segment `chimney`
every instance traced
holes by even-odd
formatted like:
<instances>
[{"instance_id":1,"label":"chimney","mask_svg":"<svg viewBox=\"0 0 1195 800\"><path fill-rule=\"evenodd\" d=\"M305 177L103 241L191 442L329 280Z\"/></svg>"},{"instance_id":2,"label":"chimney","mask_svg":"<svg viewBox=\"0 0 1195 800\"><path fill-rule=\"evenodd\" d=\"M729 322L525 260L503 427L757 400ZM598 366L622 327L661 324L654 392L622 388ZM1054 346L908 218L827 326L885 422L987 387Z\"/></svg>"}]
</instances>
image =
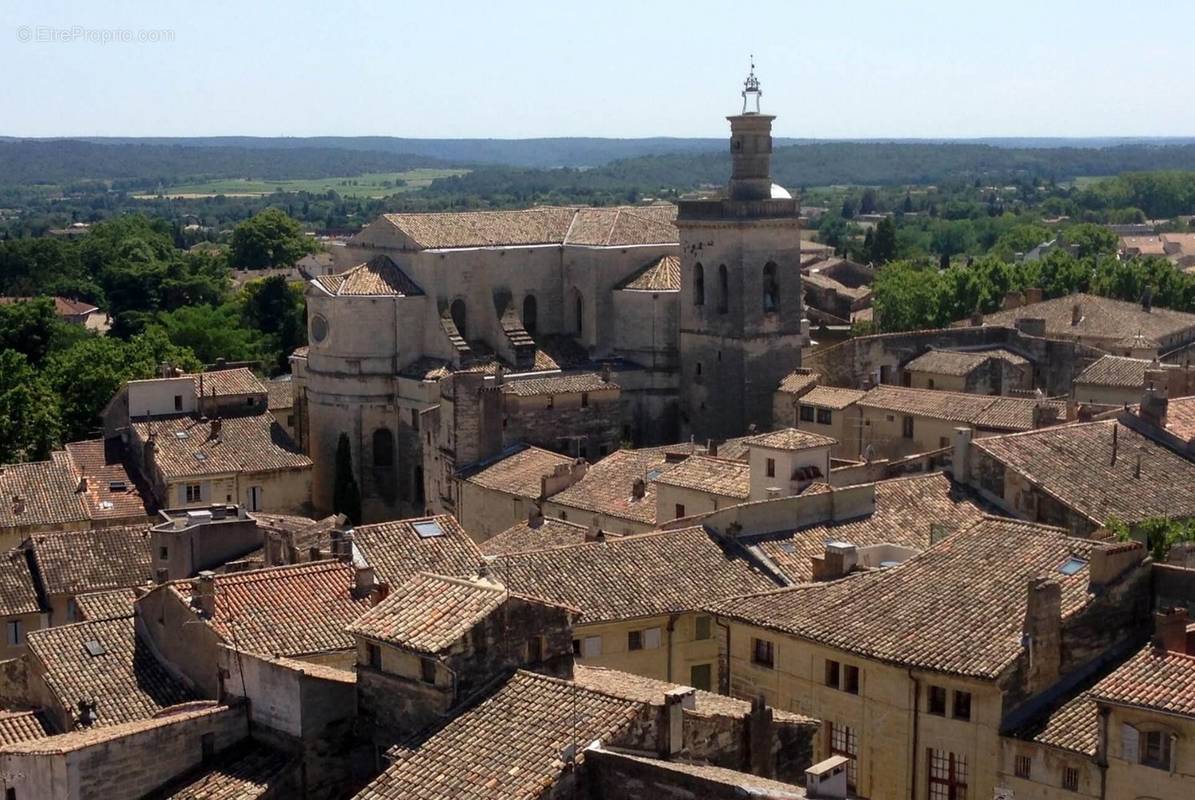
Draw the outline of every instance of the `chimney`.
<instances>
[{"instance_id":1,"label":"chimney","mask_svg":"<svg viewBox=\"0 0 1195 800\"><path fill-rule=\"evenodd\" d=\"M77 487L76 492L80 494L88 492L88 479L86 475L81 477Z\"/></svg>"},{"instance_id":2,"label":"chimney","mask_svg":"<svg viewBox=\"0 0 1195 800\"><path fill-rule=\"evenodd\" d=\"M814 581L835 580L844 577L858 565L858 550L856 546L847 542L830 541L826 543L823 555L811 557L812 575Z\"/></svg>"},{"instance_id":3,"label":"chimney","mask_svg":"<svg viewBox=\"0 0 1195 800\"><path fill-rule=\"evenodd\" d=\"M1168 377L1163 370L1146 370L1146 387L1143 393L1140 408L1139 415L1142 420L1159 428L1165 428L1168 414Z\"/></svg>"},{"instance_id":4,"label":"chimney","mask_svg":"<svg viewBox=\"0 0 1195 800\"><path fill-rule=\"evenodd\" d=\"M1143 562L1147 554L1144 543L1137 541L1113 542L1099 544L1092 550L1088 567L1089 589L1093 593L1103 587L1115 582L1130 569L1134 568Z\"/></svg>"},{"instance_id":5,"label":"chimney","mask_svg":"<svg viewBox=\"0 0 1195 800\"><path fill-rule=\"evenodd\" d=\"M668 758L681 752L684 748L684 709L695 709L695 688L680 686L665 692L664 697L664 727L662 739L659 749L661 757Z\"/></svg>"},{"instance_id":6,"label":"chimney","mask_svg":"<svg viewBox=\"0 0 1195 800\"><path fill-rule=\"evenodd\" d=\"M719 456L718 455L719 442L714 439L707 439L707 455L713 457Z\"/></svg>"},{"instance_id":7,"label":"chimney","mask_svg":"<svg viewBox=\"0 0 1195 800\"><path fill-rule=\"evenodd\" d=\"M215 608L215 574L211 571L205 570L198 573L197 577L192 582L192 605L197 611L201 618L210 619L214 616Z\"/></svg>"},{"instance_id":8,"label":"chimney","mask_svg":"<svg viewBox=\"0 0 1195 800\"><path fill-rule=\"evenodd\" d=\"M976 308L972 313L969 320L972 327L981 327L984 323L984 315L978 304Z\"/></svg>"},{"instance_id":9,"label":"chimney","mask_svg":"<svg viewBox=\"0 0 1195 800\"><path fill-rule=\"evenodd\" d=\"M26 508L26 504L24 498L19 495L14 495L12 499L12 515L20 515L24 513Z\"/></svg>"},{"instance_id":10,"label":"chimney","mask_svg":"<svg viewBox=\"0 0 1195 800\"><path fill-rule=\"evenodd\" d=\"M352 561L353 528L348 528L343 530L333 529L331 533L331 547L333 556L343 562L348 563Z\"/></svg>"},{"instance_id":11,"label":"chimney","mask_svg":"<svg viewBox=\"0 0 1195 800\"><path fill-rule=\"evenodd\" d=\"M1006 292L1002 305L1003 310L1010 310L1018 308L1023 305L1023 298L1020 292L1015 290L1011 290Z\"/></svg>"},{"instance_id":12,"label":"chimney","mask_svg":"<svg viewBox=\"0 0 1195 800\"><path fill-rule=\"evenodd\" d=\"M1075 326L1079 325L1083 318L1083 308L1081 303L1075 302L1072 307L1072 312L1071 325Z\"/></svg>"},{"instance_id":13,"label":"chimney","mask_svg":"<svg viewBox=\"0 0 1195 800\"><path fill-rule=\"evenodd\" d=\"M632 488L632 499L642 499L645 495L646 485L643 478L636 478L633 483Z\"/></svg>"},{"instance_id":14,"label":"chimney","mask_svg":"<svg viewBox=\"0 0 1195 800\"><path fill-rule=\"evenodd\" d=\"M1118 436L1119 424L1114 422L1112 433L1111 454L1111 466L1115 466L1118 453Z\"/></svg>"},{"instance_id":15,"label":"chimney","mask_svg":"<svg viewBox=\"0 0 1195 800\"><path fill-rule=\"evenodd\" d=\"M218 442L222 442L222 418L216 417L211 422L209 439Z\"/></svg>"},{"instance_id":16,"label":"chimney","mask_svg":"<svg viewBox=\"0 0 1195 800\"><path fill-rule=\"evenodd\" d=\"M376 585L376 578L374 568L368 565L354 566L354 586L352 592L353 597L358 598L364 597L372 593Z\"/></svg>"},{"instance_id":17,"label":"chimney","mask_svg":"<svg viewBox=\"0 0 1195 800\"><path fill-rule=\"evenodd\" d=\"M584 540L587 542L605 542L605 535L598 523L598 519L595 515L592 519L586 531Z\"/></svg>"},{"instance_id":18,"label":"chimney","mask_svg":"<svg viewBox=\"0 0 1195 800\"><path fill-rule=\"evenodd\" d=\"M1187 608L1167 608L1156 613L1154 618L1155 628L1153 639L1153 644L1157 647L1174 653L1187 654L1187 626L1190 620Z\"/></svg>"},{"instance_id":19,"label":"chimney","mask_svg":"<svg viewBox=\"0 0 1195 800\"><path fill-rule=\"evenodd\" d=\"M970 448L973 436L973 430L968 427L956 427L953 434L951 462L950 469L955 481L961 483L967 483L970 477L969 460Z\"/></svg>"},{"instance_id":20,"label":"chimney","mask_svg":"<svg viewBox=\"0 0 1195 800\"><path fill-rule=\"evenodd\" d=\"M1058 679L1061 663L1061 584L1049 576L1039 576L1029 580L1027 584L1026 608L1023 629L1023 641L1028 653L1027 687L1030 695L1036 694L1052 685Z\"/></svg>"},{"instance_id":21,"label":"chimney","mask_svg":"<svg viewBox=\"0 0 1195 800\"><path fill-rule=\"evenodd\" d=\"M750 772L758 777L770 778L774 776L772 749L774 735L773 728L773 711L766 703L765 698L760 695L753 699L747 722L748 750Z\"/></svg>"},{"instance_id":22,"label":"chimney","mask_svg":"<svg viewBox=\"0 0 1195 800\"><path fill-rule=\"evenodd\" d=\"M528 527L535 529L541 527L544 521L544 516L539 505L532 503L528 509L527 521Z\"/></svg>"},{"instance_id":23,"label":"chimney","mask_svg":"<svg viewBox=\"0 0 1195 800\"><path fill-rule=\"evenodd\" d=\"M1025 289L1025 304L1030 305L1040 303L1043 301L1043 289L1039 287L1031 287Z\"/></svg>"}]
</instances>

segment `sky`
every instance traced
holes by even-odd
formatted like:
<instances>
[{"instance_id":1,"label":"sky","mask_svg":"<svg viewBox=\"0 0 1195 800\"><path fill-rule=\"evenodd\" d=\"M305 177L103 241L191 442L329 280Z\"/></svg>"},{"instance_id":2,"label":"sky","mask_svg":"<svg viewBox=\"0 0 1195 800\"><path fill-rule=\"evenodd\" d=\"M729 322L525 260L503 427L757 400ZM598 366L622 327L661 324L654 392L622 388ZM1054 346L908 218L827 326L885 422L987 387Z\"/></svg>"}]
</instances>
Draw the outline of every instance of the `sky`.
<instances>
[{"instance_id":1,"label":"sky","mask_svg":"<svg viewBox=\"0 0 1195 800\"><path fill-rule=\"evenodd\" d=\"M763 111L777 115L775 135L810 138L1195 135L1190 43L1195 1L1138 0L1130 5L1106 0L908 0L897 2L651 0L590 2L373 0L366 2L180 0L76 2L0 0L0 136L378 135L433 138L572 136L725 136L725 114L735 113L751 53L763 88Z\"/></svg>"}]
</instances>

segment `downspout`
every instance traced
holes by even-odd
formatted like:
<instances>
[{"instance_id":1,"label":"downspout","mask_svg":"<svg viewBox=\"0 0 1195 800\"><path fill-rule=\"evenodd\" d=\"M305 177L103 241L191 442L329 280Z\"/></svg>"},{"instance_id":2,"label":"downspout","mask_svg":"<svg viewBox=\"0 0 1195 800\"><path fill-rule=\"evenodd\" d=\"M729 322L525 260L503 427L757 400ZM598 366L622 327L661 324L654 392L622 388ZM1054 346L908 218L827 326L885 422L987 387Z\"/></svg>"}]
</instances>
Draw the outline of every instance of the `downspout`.
<instances>
[{"instance_id":1,"label":"downspout","mask_svg":"<svg viewBox=\"0 0 1195 800\"><path fill-rule=\"evenodd\" d=\"M912 749L910 765L911 783L909 797L915 797L917 793L918 781L918 771L917 767L919 754L919 715L920 693L920 683L913 675L911 667L907 672L911 682L912 680L914 690L912 712Z\"/></svg>"},{"instance_id":2,"label":"downspout","mask_svg":"<svg viewBox=\"0 0 1195 800\"><path fill-rule=\"evenodd\" d=\"M676 613L670 613L666 629L668 638L666 655L667 657L666 680L673 683L673 644L675 624L677 617Z\"/></svg>"}]
</instances>

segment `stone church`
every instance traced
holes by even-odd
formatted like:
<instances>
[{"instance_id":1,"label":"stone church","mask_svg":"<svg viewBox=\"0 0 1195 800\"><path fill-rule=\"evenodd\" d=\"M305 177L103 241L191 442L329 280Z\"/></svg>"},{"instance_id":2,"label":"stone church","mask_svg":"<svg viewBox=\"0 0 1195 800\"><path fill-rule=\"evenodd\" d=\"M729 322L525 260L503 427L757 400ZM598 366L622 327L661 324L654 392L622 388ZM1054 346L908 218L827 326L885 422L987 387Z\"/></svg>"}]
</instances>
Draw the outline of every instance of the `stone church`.
<instances>
[{"instance_id":1,"label":"stone church","mask_svg":"<svg viewBox=\"0 0 1195 800\"><path fill-rule=\"evenodd\" d=\"M347 435L366 519L384 519L454 508L452 477L521 441L592 461L627 442L639 445L688 439L724 438L771 427L771 395L783 377L799 365L807 330L802 304L798 202L770 179L773 119L759 111L760 88L753 71L744 85L742 113L730 117L732 174L721 196L661 204L619 207L539 207L525 210L383 215L351 239L339 259L349 268L313 279L307 291L310 345L293 356L297 438L314 461L313 502L320 511L331 507L338 439Z\"/></svg>"}]
</instances>

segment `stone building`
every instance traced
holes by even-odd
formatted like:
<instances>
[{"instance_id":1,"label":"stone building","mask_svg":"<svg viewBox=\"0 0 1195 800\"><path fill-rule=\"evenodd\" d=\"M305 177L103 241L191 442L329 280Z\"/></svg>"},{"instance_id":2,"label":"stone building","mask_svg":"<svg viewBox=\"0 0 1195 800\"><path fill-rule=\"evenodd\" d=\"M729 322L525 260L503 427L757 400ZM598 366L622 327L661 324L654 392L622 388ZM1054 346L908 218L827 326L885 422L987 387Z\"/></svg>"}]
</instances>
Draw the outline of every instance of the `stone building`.
<instances>
[{"instance_id":1,"label":"stone building","mask_svg":"<svg viewBox=\"0 0 1195 800\"><path fill-rule=\"evenodd\" d=\"M771 389L799 364L805 335L800 271L801 253L797 201L770 180L771 117L758 112L758 83L752 74L743 97L756 105L730 118L733 172L725 198L617 208L543 207L514 211L383 215L354 236L337 256L348 270L315 278L308 287L309 345L293 355L295 437L314 462L313 501L318 512L330 511L338 442L347 436L366 520L455 512L450 477L520 441L594 461L626 442L647 443L732 436L771 426Z\"/></svg>"}]
</instances>

